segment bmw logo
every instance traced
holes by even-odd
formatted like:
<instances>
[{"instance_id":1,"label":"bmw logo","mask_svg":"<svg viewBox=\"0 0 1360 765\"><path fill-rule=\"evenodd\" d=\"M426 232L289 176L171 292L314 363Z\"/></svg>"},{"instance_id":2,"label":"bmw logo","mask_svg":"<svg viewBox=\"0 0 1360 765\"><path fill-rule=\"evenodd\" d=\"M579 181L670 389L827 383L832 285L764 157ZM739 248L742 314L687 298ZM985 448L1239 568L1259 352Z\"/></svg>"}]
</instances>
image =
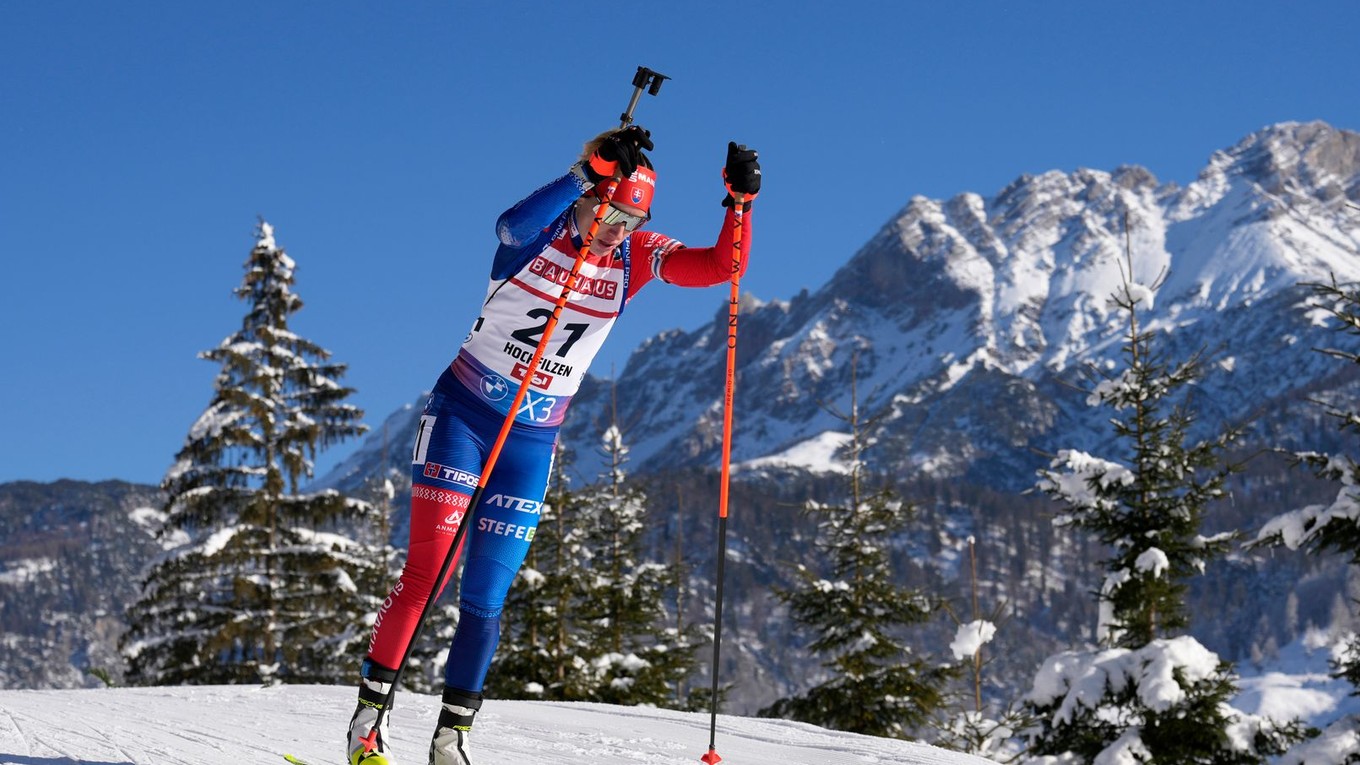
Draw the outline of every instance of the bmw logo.
<instances>
[{"instance_id":1,"label":"bmw logo","mask_svg":"<svg viewBox=\"0 0 1360 765\"><path fill-rule=\"evenodd\" d=\"M501 377L494 375L487 375L482 378L481 383L482 392L485 398L492 401L498 401L504 398L509 392L509 387L506 381Z\"/></svg>"}]
</instances>

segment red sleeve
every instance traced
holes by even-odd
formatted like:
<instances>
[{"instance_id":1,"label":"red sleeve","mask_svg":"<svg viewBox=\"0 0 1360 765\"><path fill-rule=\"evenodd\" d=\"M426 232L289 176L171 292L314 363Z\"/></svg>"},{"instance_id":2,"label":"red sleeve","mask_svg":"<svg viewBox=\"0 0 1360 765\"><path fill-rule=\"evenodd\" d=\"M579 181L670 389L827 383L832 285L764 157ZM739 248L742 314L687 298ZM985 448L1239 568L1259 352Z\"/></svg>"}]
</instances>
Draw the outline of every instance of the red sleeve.
<instances>
[{"instance_id":1,"label":"red sleeve","mask_svg":"<svg viewBox=\"0 0 1360 765\"><path fill-rule=\"evenodd\" d=\"M707 287L729 282L731 277L733 239L736 226L735 212L729 207L725 213L717 244L707 248L690 248L673 239L648 232L650 236L666 240L658 245L640 247L634 252L647 251L647 276L657 276L668 283L686 287ZM742 217L742 245L740 271L744 276L748 263L748 255L752 238L752 213L748 209ZM645 278L635 280L641 286Z\"/></svg>"}]
</instances>

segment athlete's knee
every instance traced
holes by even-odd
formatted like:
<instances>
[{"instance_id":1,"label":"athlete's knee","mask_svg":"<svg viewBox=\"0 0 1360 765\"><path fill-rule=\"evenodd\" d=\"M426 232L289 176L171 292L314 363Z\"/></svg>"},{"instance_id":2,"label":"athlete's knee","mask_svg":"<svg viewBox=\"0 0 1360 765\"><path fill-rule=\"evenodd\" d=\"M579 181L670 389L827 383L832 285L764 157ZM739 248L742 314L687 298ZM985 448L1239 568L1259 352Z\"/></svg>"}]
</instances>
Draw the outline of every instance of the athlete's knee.
<instances>
[{"instance_id":1,"label":"athlete's knee","mask_svg":"<svg viewBox=\"0 0 1360 765\"><path fill-rule=\"evenodd\" d=\"M429 559L429 556L424 556L420 561L409 557L401 572L395 592L399 589L402 599L423 604L432 594L437 596L436 585L436 577L439 571L441 561ZM453 572L451 565L438 585L438 590L442 591L447 584Z\"/></svg>"},{"instance_id":2,"label":"athlete's knee","mask_svg":"<svg viewBox=\"0 0 1360 765\"><path fill-rule=\"evenodd\" d=\"M503 602L493 608L487 608L480 604L465 599L460 599L460 619L465 619L469 617L474 617L478 620L487 620L494 621L498 620L503 610L504 604Z\"/></svg>"},{"instance_id":3,"label":"athlete's knee","mask_svg":"<svg viewBox=\"0 0 1360 765\"><path fill-rule=\"evenodd\" d=\"M485 617L498 617L502 611L507 593L516 575L516 571L497 560L489 558L469 558L464 570L460 591L461 596L460 604L464 609Z\"/></svg>"}]
</instances>

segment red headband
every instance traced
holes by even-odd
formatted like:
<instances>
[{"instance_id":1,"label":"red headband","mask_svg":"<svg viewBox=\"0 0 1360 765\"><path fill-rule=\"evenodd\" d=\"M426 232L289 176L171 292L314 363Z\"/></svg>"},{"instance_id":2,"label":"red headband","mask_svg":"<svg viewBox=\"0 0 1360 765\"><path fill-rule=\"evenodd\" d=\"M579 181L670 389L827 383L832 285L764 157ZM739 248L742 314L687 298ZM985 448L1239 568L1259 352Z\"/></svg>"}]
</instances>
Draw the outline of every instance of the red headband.
<instances>
[{"instance_id":1,"label":"red headband","mask_svg":"<svg viewBox=\"0 0 1360 765\"><path fill-rule=\"evenodd\" d=\"M629 178L619 181L612 197L611 201L639 208L645 212L649 212L655 191L656 177L654 169L639 166ZM607 182L600 182L594 190L597 197L602 196L607 186Z\"/></svg>"}]
</instances>

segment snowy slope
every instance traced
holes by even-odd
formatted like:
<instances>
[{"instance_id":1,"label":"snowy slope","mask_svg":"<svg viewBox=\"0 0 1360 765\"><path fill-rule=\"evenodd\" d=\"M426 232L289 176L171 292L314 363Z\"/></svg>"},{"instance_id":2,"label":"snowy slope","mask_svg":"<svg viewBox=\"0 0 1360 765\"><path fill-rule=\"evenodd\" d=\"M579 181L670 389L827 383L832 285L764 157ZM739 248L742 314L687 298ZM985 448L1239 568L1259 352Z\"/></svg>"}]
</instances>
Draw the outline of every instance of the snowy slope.
<instances>
[{"instance_id":1,"label":"snowy slope","mask_svg":"<svg viewBox=\"0 0 1360 765\"><path fill-rule=\"evenodd\" d=\"M339 751L355 695L351 688L316 686L253 687L249 686L167 687L162 688L0 691L0 765L177 765L240 765L244 752L252 763L282 763L282 753L291 753L315 765L343 764ZM708 750L709 715L597 704L496 700L488 703L479 718L473 741L477 765L574 765L619 762L647 765L693 763ZM917 743L842 733L795 722L719 715L716 750L729 765L980 765L989 761ZM1350 686L1327 676L1327 637L1319 633L1285 647L1276 661L1259 668L1244 667L1235 707L1247 713L1287 718L1298 715L1319 728L1360 711L1360 699L1349 695ZM403 693L393 714L392 731L399 763L422 763L436 714L437 697ZM1308 746L1319 754L1294 762L1327 763L1326 753L1353 728L1341 722L1333 737Z\"/></svg>"},{"instance_id":2,"label":"snowy slope","mask_svg":"<svg viewBox=\"0 0 1360 765\"><path fill-rule=\"evenodd\" d=\"M255 687L219 686L55 691L0 691L0 765L124 765L239 765L243 762L283 764L282 753L291 753L315 765L344 763L341 747L355 695L351 688L310 686ZM585 763L630 763L637 765L693 763L709 749L709 715L592 704L497 701L486 706L473 733L473 755L478 765L581 765ZM840 733L794 722L719 716L716 750L729 765L857 765L871 763L910 765L980 765L988 760L909 742ZM438 699L405 694L393 713L392 732L397 763L424 763Z\"/></svg>"}]
</instances>

